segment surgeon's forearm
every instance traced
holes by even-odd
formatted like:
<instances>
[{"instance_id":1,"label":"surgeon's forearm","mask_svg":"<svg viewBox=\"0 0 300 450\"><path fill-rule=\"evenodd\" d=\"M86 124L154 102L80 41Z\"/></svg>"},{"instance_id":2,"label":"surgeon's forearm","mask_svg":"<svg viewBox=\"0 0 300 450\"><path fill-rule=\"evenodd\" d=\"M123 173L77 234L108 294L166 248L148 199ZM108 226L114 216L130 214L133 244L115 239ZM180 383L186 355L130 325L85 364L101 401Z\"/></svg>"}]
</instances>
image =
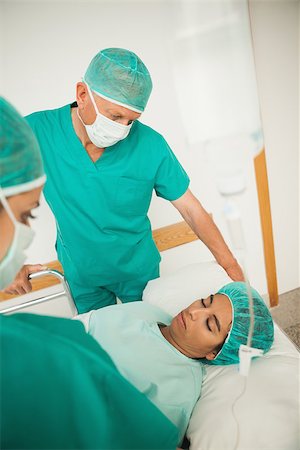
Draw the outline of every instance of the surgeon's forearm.
<instances>
[{"instance_id":1,"label":"surgeon's forearm","mask_svg":"<svg viewBox=\"0 0 300 450\"><path fill-rule=\"evenodd\" d=\"M241 269L238 264L237 261L225 242L219 230L211 217L189 190L179 201L173 202L174 206L178 209L182 216L202 242L206 245L214 256L216 260L226 271L231 278L237 281L243 279L243 275Z\"/></svg>"},{"instance_id":2,"label":"surgeon's forearm","mask_svg":"<svg viewBox=\"0 0 300 450\"><path fill-rule=\"evenodd\" d=\"M236 260L225 242L219 230L214 222L211 217L200 204L200 208L190 213L186 213L183 217L188 224L194 232L199 238L209 249L214 256L218 263L226 270L229 266L236 264Z\"/></svg>"}]
</instances>

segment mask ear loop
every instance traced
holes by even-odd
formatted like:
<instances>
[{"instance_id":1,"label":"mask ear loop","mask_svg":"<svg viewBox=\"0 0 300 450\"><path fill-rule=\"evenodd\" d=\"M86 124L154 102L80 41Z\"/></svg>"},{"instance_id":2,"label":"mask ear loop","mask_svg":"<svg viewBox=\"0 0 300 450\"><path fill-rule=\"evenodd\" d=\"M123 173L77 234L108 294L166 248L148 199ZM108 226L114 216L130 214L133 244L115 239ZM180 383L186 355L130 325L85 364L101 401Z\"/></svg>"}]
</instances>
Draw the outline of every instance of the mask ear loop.
<instances>
[{"instance_id":1,"label":"mask ear loop","mask_svg":"<svg viewBox=\"0 0 300 450\"><path fill-rule=\"evenodd\" d=\"M92 93L87 83L85 82L84 82L87 88L88 93L93 105L97 116L100 115L101 115L98 109L96 104ZM82 119L79 113L79 109L77 106L77 115L82 124L85 126L85 124Z\"/></svg>"},{"instance_id":2,"label":"mask ear loop","mask_svg":"<svg viewBox=\"0 0 300 450\"><path fill-rule=\"evenodd\" d=\"M87 83L84 84L86 85L89 95L89 96L91 100L95 110L97 116L101 114L100 113L95 102L94 98L90 89ZM79 109L77 106L77 115L82 124L85 126L85 124L82 119L79 113Z\"/></svg>"},{"instance_id":3,"label":"mask ear loop","mask_svg":"<svg viewBox=\"0 0 300 450\"><path fill-rule=\"evenodd\" d=\"M87 83L84 84L86 84L89 95L94 107L95 111L97 115L100 115L100 113L97 106L91 90Z\"/></svg>"},{"instance_id":4,"label":"mask ear loop","mask_svg":"<svg viewBox=\"0 0 300 450\"><path fill-rule=\"evenodd\" d=\"M10 206L9 205L0 184L0 200L2 204L8 215L12 221L16 227L17 221L12 211Z\"/></svg>"}]
</instances>

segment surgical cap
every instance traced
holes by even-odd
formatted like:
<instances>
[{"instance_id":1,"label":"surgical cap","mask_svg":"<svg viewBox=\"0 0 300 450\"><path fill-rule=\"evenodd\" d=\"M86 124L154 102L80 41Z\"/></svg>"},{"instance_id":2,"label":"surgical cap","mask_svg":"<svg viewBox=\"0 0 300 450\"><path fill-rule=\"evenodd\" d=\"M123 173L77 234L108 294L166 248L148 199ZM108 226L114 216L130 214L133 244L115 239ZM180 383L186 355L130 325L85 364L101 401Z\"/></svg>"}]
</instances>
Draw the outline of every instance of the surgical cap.
<instances>
[{"instance_id":1,"label":"surgical cap","mask_svg":"<svg viewBox=\"0 0 300 450\"><path fill-rule=\"evenodd\" d=\"M3 192L6 197L28 191L40 186L45 183L45 177L39 145L32 130L25 120L15 109L11 104L2 97L0 97L0 186Z\"/></svg>"},{"instance_id":2,"label":"surgical cap","mask_svg":"<svg viewBox=\"0 0 300 450\"><path fill-rule=\"evenodd\" d=\"M247 345L247 341L250 323L249 302L246 283L242 282L232 282L221 288L217 293L225 295L229 298L232 306L232 312L233 316L231 329L220 351L213 361L203 360L206 364L225 365L239 363L238 351L241 344ZM255 348L260 349L265 353L271 348L274 338L274 332L273 321L270 313L262 298L256 290L251 287L251 292L253 300L254 320L254 327L251 346Z\"/></svg>"},{"instance_id":3,"label":"surgical cap","mask_svg":"<svg viewBox=\"0 0 300 450\"><path fill-rule=\"evenodd\" d=\"M83 80L89 85L90 89L103 98L139 113L143 112L148 101L152 88L152 83L150 75L147 68L138 56L134 53L128 50L120 48L109 48L100 51L92 60L88 67Z\"/></svg>"}]
</instances>

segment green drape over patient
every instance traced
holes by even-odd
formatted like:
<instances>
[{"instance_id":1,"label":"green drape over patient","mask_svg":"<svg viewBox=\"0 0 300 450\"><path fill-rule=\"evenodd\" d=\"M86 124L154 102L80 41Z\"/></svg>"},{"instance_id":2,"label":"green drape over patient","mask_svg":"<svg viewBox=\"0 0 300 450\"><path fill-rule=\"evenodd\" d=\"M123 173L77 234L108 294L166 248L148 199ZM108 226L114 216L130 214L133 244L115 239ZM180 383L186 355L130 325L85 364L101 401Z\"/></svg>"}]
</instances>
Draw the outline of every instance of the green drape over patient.
<instances>
[{"instance_id":1,"label":"green drape over patient","mask_svg":"<svg viewBox=\"0 0 300 450\"><path fill-rule=\"evenodd\" d=\"M175 449L177 440L177 432L175 428L150 401L121 376L108 355L93 338L85 333L82 324L71 320L27 314L16 314L8 317L0 316L1 352L1 448L6 449L167 449Z\"/></svg>"}]
</instances>

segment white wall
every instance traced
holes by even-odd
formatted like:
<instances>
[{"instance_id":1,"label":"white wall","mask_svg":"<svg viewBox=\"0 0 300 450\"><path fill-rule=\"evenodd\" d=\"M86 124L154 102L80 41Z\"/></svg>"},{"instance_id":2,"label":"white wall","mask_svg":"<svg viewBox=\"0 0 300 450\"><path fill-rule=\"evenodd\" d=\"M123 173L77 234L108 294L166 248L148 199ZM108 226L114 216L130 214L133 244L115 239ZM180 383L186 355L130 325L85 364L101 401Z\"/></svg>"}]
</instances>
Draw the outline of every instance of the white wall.
<instances>
[{"instance_id":1,"label":"white wall","mask_svg":"<svg viewBox=\"0 0 300 450\"><path fill-rule=\"evenodd\" d=\"M188 146L173 85L170 55L170 48L177 25L177 2L140 1L136 2L75 1L59 2L38 1L34 2L8 0L0 2L1 23L0 27L5 40L2 49L3 71L1 92L24 114L37 110L58 107L74 100L75 84L83 74L90 60L99 49L116 46L129 48L141 56L152 74L154 89L146 111L141 120L163 133L191 178L191 188L208 210L212 212L224 236L228 238L227 229L221 214L222 201L215 186L210 167L200 146L198 150ZM280 293L300 285L296 272L297 260L296 249L289 244L289 258L284 239L288 233L290 241L297 240L297 223L290 227L291 214L288 222L278 212L283 210L278 192L282 192L275 180L278 162L273 169L269 166L271 195L274 223L279 285ZM249 159L246 167L249 188L244 196L239 200L247 241L248 252L247 261L251 281L262 293L266 293L266 285L253 166ZM55 236L54 220L44 202L37 212L38 218L33 225L37 232L37 237L30 250L30 262L45 262L55 258L54 246ZM162 273L168 272L183 264L209 258L209 254L199 241L163 254ZM176 222L182 219L170 204L154 197L150 212L153 228ZM285 162L295 167L295 131L287 148ZM258 33L266 26L272 28L273 24L267 20L263 24L258 16L256 34L262 41L266 37ZM272 125L267 147L268 163L273 160L271 150L276 143L272 135ZM286 88L283 77L282 83L271 93L278 102ZM289 188L289 205L285 211L290 213L297 197L293 190ZM289 184L290 170L284 170L284 185ZM287 19L286 44L292 38ZM297 88L291 82L288 87L290 93ZM264 122L265 127L270 115L266 112ZM280 127L276 126L276 133L280 135ZM296 174L295 168L293 173L294 185ZM288 260L289 272L285 269ZM275 62L273 56L269 64ZM293 115L289 109L288 115ZM269 89L264 85L263 90Z\"/></svg>"}]
</instances>

